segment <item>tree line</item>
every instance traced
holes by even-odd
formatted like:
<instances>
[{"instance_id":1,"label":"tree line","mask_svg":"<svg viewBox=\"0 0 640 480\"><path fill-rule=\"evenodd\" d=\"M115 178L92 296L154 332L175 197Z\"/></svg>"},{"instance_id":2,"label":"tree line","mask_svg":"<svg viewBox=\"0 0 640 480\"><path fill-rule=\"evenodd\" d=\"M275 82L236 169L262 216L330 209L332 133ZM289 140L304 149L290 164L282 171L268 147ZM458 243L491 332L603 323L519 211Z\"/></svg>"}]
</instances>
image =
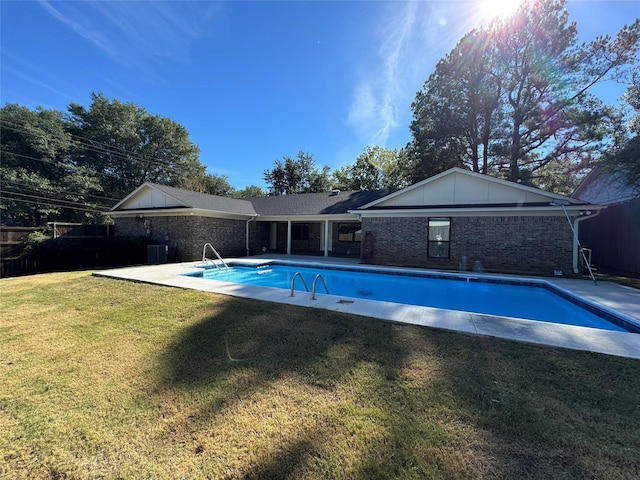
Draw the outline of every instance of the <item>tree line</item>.
<instances>
[{"instance_id":1,"label":"tree line","mask_svg":"<svg viewBox=\"0 0 640 480\"><path fill-rule=\"evenodd\" d=\"M565 0L525 0L513 16L467 33L437 65L412 102L411 141L401 150L368 145L352 164L333 171L327 166L317 166L312 155L301 150L295 157L285 156L263 173L268 192L255 185L236 191L225 176L209 175L199 159L199 148L190 141L187 129L170 119L151 114L139 106L93 94L88 108L72 102L66 113L38 108L33 111L15 104L6 104L0 111L1 183L0 209L3 224L41 225L49 220L99 222L104 211L146 181L224 196L244 197L325 191L334 188L350 190L402 188L455 166L569 195L593 165L625 172L629 183L640 189L640 72L637 65L640 46L640 19L622 28L615 37L601 36L588 43L577 44L577 23L569 21ZM618 81L628 86L621 105L605 105L593 92L596 86Z\"/></svg>"},{"instance_id":2,"label":"tree line","mask_svg":"<svg viewBox=\"0 0 640 480\"><path fill-rule=\"evenodd\" d=\"M75 103L70 104L67 113L39 108L33 110L14 104L7 104L0 110L1 198L2 223L39 226L48 221L101 222L101 212L106 211L145 181L225 196L246 196L263 193L259 187L250 186L243 190L236 190L229 184L227 177L208 174L199 159L199 148L190 141L187 130L175 121L150 113L136 104L110 100L101 94L92 94L89 108Z\"/></svg>"}]
</instances>

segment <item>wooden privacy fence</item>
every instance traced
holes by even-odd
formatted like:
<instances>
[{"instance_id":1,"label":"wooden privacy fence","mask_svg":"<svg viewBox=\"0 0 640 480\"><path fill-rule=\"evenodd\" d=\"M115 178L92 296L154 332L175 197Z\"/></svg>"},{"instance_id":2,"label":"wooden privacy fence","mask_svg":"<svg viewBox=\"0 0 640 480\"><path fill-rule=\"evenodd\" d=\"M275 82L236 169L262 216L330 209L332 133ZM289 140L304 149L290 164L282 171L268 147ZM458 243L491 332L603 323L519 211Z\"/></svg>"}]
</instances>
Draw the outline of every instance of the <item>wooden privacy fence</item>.
<instances>
[{"instance_id":1,"label":"wooden privacy fence","mask_svg":"<svg viewBox=\"0 0 640 480\"><path fill-rule=\"evenodd\" d=\"M30 234L43 229L40 227L0 226L0 271L3 276L8 273L26 271L28 261L25 255L23 240Z\"/></svg>"},{"instance_id":2,"label":"wooden privacy fence","mask_svg":"<svg viewBox=\"0 0 640 480\"><path fill-rule=\"evenodd\" d=\"M78 257L89 256L96 247L96 242L114 235L114 225L86 225L82 224L50 222L46 227L28 227L0 225L0 274L4 276L28 273L38 270L36 263L25 247L25 240L28 235L35 232L43 232L48 236L62 242L74 242L74 247L78 248Z\"/></svg>"},{"instance_id":3,"label":"wooden privacy fence","mask_svg":"<svg viewBox=\"0 0 640 480\"><path fill-rule=\"evenodd\" d=\"M47 225L51 228L53 238L79 239L86 238L100 238L114 235L114 225L92 225L84 224L66 223L52 222Z\"/></svg>"}]
</instances>

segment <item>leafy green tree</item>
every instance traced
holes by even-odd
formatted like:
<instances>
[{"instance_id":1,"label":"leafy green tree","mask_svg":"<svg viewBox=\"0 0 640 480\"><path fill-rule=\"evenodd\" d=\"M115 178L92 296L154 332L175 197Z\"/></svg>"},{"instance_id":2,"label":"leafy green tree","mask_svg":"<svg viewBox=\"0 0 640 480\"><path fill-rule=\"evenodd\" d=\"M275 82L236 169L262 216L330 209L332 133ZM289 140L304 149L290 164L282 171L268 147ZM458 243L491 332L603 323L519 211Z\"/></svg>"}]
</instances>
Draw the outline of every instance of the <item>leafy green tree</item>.
<instances>
[{"instance_id":1,"label":"leafy green tree","mask_svg":"<svg viewBox=\"0 0 640 480\"><path fill-rule=\"evenodd\" d=\"M261 197L266 195L264 191L261 187L254 185L250 185L240 190L235 190L231 195L232 197L237 198L242 198Z\"/></svg>"},{"instance_id":2,"label":"leafy green tree","mask_svg":"<svg viewBox=\"0 0 640 480\"><path fill-rule=\"evenodd\" d=\"M102 212L118 200L114 198L105 198L98 175L90 169L77 165L71 155L75 141L67 130L67 125L64 115L60 112L38 108L34 111L15 104L7 104L0 110L0 137L2 161L0 165L1 185L0 207L3 222L8 224L40 226L49 221L99 221Z\"/></svg>"},{"instance_id":3,"label":"leafy green tree","mask_svg":"<svg viewBox=\"0 0 640 480\"><path fill-rule=\"evenodd\" d=\"M221 196L233 196L235 192L234 188L229 184L227 175L216 175L204 173L200 175L191 175L178 182L178 187L198 192Z\"/></svg>"},{"instance_id":4,"label":"leafy green tree","mask_svg":"<svg viewBox=\"0 0 640 480\"><path fill-rule=\"evenodd\" d=\"M608 170L614 172L622 172L627 184L632 187L637 194L640 194L640 70L636 74L624 97L628 104L632 110L630 117L627 122L620 122L619 140L617 144L603 155L600 163Z\"/></svg>"},{"instance_id":5,"label":"leafy green tree","mask_svg":"<svg viewBox=\"0 0 640 480\"><path fill-rule=\"evenodd\" d=\"M413 104L412 141L408 149L415 165L414 180L426 173L433 174L453 166L464 166L474 171L502 176L512 181L532 182L555 171L559 177L568 175L608 139L611 109L605 106L589 92L593 86L606 80L619 79L637 62L640 34L640 19L623 28L615 38L602 36L587 44L576 45L577 25L569 22L564 0L526 0L512 17L492 23L488 28L470 32L437 66Z\"/></svg>"},{"instance_id":6,"label":"leafy green tree","mask_svg":"<svg viewBox=\"0 0 640 480\"><path fill-rule=\"evenodd\" d=\"M300 193L309 193L326 191L331 187L330 168L326 165L319 169L316 166L312 156L300 150L296 158L284 157L282 161L276 159L275 166L272 170L266 170L264 173L265 182L269 185L269 195L280 195Z\"/></svg>"},{"instance_id":7,"label":"leafy green tree","mask_svg":"<svg viewBox=\"0 0 640 480\"><path fill-rule=\"evenodd\" d=\"M205 167L199 162L199 148L190 141L187 130L179 124L167 118L150 114L144 109L132 103L123 103L115 99L110 101L101 94L92 94L90 107L88 109L74 102L69 106L70 120L74 126L73 133L78 140L75 154L77 163L104 175L105 190L112 196L123 197L145 181L174 186L186 183L191 179L201 179L204 175Z\"/></svg>"},{"instance_id":8,"label":"leafy green tree","mask_svg":"<svg viewBox=\"0 0 640 480\"><path fill-rule=\"evenodd\" d=\"M413 137L409 150L412 157L419 159L416 163L417 170L413 176L415 181L431 176L452 167L467 167L476 172L487 174L490 168L490 147L502 120L501 111L502 78L493 71L491 34L484 30L474 30L462 38L455 48L438 63L434 72L426 82L422 91L418 92L412 106L415 115L410 127Z\"/></svg>"},{"instance_id":9,"label":"leafy green tree","mask_svg":"<svg viewBox=\"0 0 640 480\"><path fill-rule=\"evenodd\" d=\"M349 190L366 190L397 189L405 187L410 183L410 179L406 176L408 158L406 152L377 146L365 148L364 152L357 157L353 165L342 167L334 172L334 176L338 185L342 188Z\"/></svg>"},{"instance_id":10,"label":"leafy green tree","mask_svg":"<svg viewBox=\"0 0 640 480\"><path fill-rule=\"evenodd\" d=\"M230 184L226 175L219 175L206 174L204 178L205 178L205 186L204 193L221 196L232 196L235 190Z\"/></svg>"}]
</instances>

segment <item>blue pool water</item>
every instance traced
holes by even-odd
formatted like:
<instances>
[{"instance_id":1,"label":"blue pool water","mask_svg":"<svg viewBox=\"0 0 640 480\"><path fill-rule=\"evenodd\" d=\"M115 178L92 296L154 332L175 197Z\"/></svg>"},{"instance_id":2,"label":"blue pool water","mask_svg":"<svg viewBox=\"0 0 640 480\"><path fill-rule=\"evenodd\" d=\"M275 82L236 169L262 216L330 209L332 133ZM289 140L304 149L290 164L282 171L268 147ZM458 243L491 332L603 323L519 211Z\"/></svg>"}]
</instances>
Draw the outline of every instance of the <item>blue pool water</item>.
<instances>
[{"instance_id":1,"label":"blue pool water","mask_svg":"<svg viewBox=\"0 0 640 480\"><path fill-rule=\"evenodd\" d=\"M439 308L589 327L615 331L630 331L622 327L623 321L614 323L556 294L544 287L531 284L498 283L465 278L449 278L381 273L291 265L269 264L257 266L231 266L227 268L208 268L193 275L220 281L286 289L290 290L292 278L297 271L301 274L310 290L314 279L318 273L322 274L330 294L349 297ZM305 291L303 284L298 277L295 283L295 291ZM319 280L316 287L317 294L327 293Z\"/></svg>"}]
</instances>

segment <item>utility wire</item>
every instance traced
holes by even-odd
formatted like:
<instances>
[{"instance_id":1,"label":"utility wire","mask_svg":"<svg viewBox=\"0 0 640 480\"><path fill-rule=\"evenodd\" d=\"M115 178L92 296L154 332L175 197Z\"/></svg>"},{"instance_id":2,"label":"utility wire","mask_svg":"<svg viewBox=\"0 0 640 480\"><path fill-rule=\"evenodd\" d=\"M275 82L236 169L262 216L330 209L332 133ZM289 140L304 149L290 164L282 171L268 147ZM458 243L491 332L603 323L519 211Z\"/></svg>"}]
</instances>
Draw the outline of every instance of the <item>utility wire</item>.
<instances>
[{"instance_id":1,"label":"utility wire","mask_svg":"<svg viewBox=\"0 0 640 480\"><path fill-rule=\"evenodd\" d=\"M0 148L0 153L3 153L13 155L22 158L49 164L62 168L66 165L60 165L58 161L43 159L12 152ZM86 168L96 175L106 177L111 177L121 179L122 177L116 174L92 169L89 167L80 167L82 168ZM77 166L76 164L72 166Z\"/></svg>"},{"instance_id":2,"label":"utility wire","mask_svg":"<svg viewBox=\"0 0 640 480\"><path fill-rule=\"evenodd\" d=\"M89 212L94 213L104 213L104 211L87 208L69 206L39 201L22 199L13 198L9 198L9 200L17 202L48 206L56 208L64 208L69 209Z\"/></svg>"},{"instance_id":3,"label":"utility wire","mask_svg":"<svg viewBox=\"0 0 640 480\"><path fill-rule=\"evenodd\" d=\"M75 206L93 206L86 202L80 202L68 200L57 198L53 198L47 197L40 195L34 195L17 192L10 190L1 190L0 193L6 192L16 196L29 198L38 200L47 201L51 201L56 202L61 204L67 204ZM93 205L97 208L111 208L100 204ZM2 198L8 198L4 194ZM67 206L63 205L61 206Z\"/></svg>"},{"instance_id":4,"label":"utility wire","mask_svg":"<svg viewBox=\"0 0 640 480\"><path fill-rule=\"evenodd\" d=\"M121 200L121 198L108 197L86 193L82 193L66 190L56 189L56 192L65 193L69 195L75 195L85 197L91 197L105 200L109 200L117 202ZM42 192L31 184L12 179L3 178L2 181L10 183L14 185L36 192Z\"/></svg>"},{"instance_id":5,"label":"utility wire","mask_svg":"<svg viewBox=\"0 0 640 480\"><path fill-rule=\"evenodd\" d=\"M159 159L148 157L141 157L140 155L128 153L127 152L115 150L115 146L67 132L66 133L71 137L79 139L78 143L89 151L103 155L108 155L116 159L126 161L130 161L134 160L148 168L158 168L158 163L160 167L170 167L173 162L167 159ZM48 141L49 137L42 136L48 132L33 132L25 129L24 126L17 123L5 120L0 120L0 123L4 123L6 127L14 131L37 137Z\"/></svg>"},{"instance_id":6,"label":"utility wire","mask_svg":"<svg viewBox=\"0 0 640 480\"><path fill-rule=\"evenodd\" d=\"M89 151L101 155L108 155L117 160L129 162L135 161L148 170L153 170L164 167L170 167L173 161L165 159L155 159L127 153L122 151L114 150L114 146L71 133L65 132L76 141L77 145ZM48 141L54 137L54 133L41 130L35 132L27 130L24 125L0 118L0 124L13 131ZM6 154L29 160L45 163L62 169L66 166L63 162L30 156L10 151L0 146L0 152ZM41 202L48 200L86 207L86 204L55 199L42 196L31 196L17 192L11 193L37 199ZM107 171L94 169L90 167L83 167L92 170L93 174L108 178L122 179L122 176ZM119 199L67 191L59 192L84 197L92 197L98 199L118 201ZM38 192L37 188L21 183L32 192ZM23 201L29 203L39 203L32 201L28 201L14 198L13 201ZM13 181L13 185L20 183ZM104 209L111 209L110 205ZM12 188L17 188L14 186L8 185ZM61 205L67 208L73 208L67 206ZM72 207L77 209L80 207ZM79 166L74 164L70 165Z\"/></svg>"}]
</instances>

